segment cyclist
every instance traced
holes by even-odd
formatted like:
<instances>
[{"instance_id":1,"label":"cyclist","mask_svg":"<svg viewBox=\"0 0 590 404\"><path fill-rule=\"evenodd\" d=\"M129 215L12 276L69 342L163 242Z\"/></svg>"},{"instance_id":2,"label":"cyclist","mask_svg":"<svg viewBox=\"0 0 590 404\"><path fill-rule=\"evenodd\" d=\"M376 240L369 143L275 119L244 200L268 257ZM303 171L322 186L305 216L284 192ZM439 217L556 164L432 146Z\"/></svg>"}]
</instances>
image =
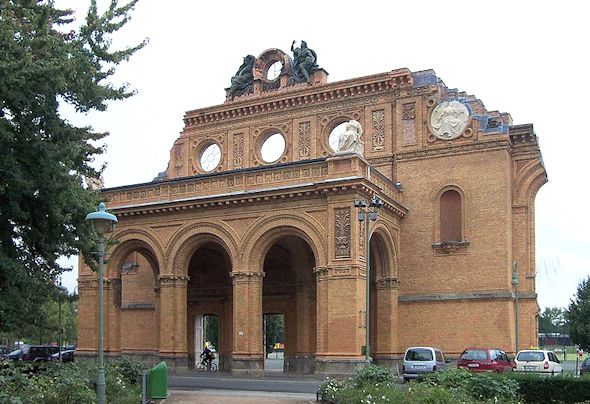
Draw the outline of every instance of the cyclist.
<instances>
[{"instance_id":1,"label":"cyclist","mask_svg":"<svg viewBox=\"0 0 590 404\"><path fill-rule=\"evenodd\" d=\"M207 369L211 369L211 364L213 360L215 357L213 353L210 349L209 345L205 345L205 347L203 351L200 356L204 364L205 363L207 367Z\"/></svg>"}]
</instances>

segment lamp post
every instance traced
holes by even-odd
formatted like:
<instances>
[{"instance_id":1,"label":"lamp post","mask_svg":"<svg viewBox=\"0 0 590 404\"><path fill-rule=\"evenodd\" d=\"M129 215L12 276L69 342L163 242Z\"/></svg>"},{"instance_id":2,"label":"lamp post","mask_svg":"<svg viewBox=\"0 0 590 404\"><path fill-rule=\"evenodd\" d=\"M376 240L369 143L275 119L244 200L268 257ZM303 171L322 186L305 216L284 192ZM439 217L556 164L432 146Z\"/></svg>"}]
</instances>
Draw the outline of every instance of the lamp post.
<instances>
[{"instance_id":1,"label":"lamp post","mask_svg":"<svg viewBox=\"0 0 590 404\"><path fill-rule=\"evenodd\" d=\"M58 358L61 363L62 357L62 331L62 295L67 292L67 288L62 286L60 280L60 285L57 286L59 292L58 303L58 328L59 326L58 335Z\"/></svg>"},{"instance_id":2,"label":"lamp post","mask_svg":"<svg viewBox=\"0 0 590 404\"><path fill-rule=\"evenodd\" d=\"M370 221L377 221L377 209L383 206L384 202L377 196L373 196L369 202L363 199L355 200L354 205L358 210L358 222L366 222L365 226L366 232L365 254L366 268L366 299L365 322L366 335L365 336L365 359L368 365L371 361L370 354L370 274Z\"/></svg>"},{"instance_id":3,"label":"lamp post","mask_svg":"<svg viewBox=\"0 0 590 404\"><path fill-rule=\"evenodd\" d=\"M512 284L515 289L515 354L518 353L519 345L519 296L518 285L519 281L518 276L518 265L517 261L513 261L512 276Z\"/></svg>"},{"instance_id":4,"label":"lamp post","mask_svg":"<svg viewBox=\"0 0 590 404\"><path fill-rule=\"evenodd\" d=\"M113 231L115 223L117 222L116 216L105 211L105 204L101 202L98 207L98 211L90 213L86 216L86 220L92 223L98 235L98 291L98 365L97 388L97 398L99 404L104 404L106 396L105 391L106 381L105 383L103 341L103 276L105 248L105 235Z\"/></svg>"}]
</instances>

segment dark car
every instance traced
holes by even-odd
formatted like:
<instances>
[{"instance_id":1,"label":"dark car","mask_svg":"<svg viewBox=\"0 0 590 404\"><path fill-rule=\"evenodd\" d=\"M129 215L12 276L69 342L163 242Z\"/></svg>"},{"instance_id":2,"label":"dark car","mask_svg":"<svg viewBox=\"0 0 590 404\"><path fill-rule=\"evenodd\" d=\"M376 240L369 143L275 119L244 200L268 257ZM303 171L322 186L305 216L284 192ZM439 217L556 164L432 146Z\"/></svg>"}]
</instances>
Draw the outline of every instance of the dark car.
<instances>
[{"instance_id":1,"label":"dark car","mask_svg":"<svg viewBox=\"0 0 590 404\"><path fill-rule=\"evenodd\" d=\"M580 376L589 375L590 375L590 357L586 357L580 366L580 371L579 369Z\"/></svg>"},{"instance_id":2,"label":"dark car","mask_svg":"<svg viewBox=\"0 0 590 404\"><path fill-rule=\"evenodd\" d=\"M75 350L66 349L61 351L61 361L65 363L66 362L73 362L74 360ZM51 360L54 361L59 361L59 351L51 356Z\"/></svg>"},{"instance_id":3,"label":"dark car","mask_svg":"<svg viewBox=\"0 0 590 404\"><path fill-rule=\"evenodd\" d=\"M20 352L15 351L9 354L9 359L16 360L26 361L37 362L49 361L54 353L58 351L58 347L54 346L42 345L25 345L19 350Z\"/></svg>"},{"instance_id":4,"label":"dark car","mask_svg":"<svg viewBox=\"0 0 590 404\"><path fill-rule=\"evenodd\" d=\"M5 355L5 358L8 360L20 360L21 354L21 349L17 349Z\"/></svg>"},{"instance_id":5,"label":"dark car","mask_svg":"<svg viewBox=\"0 0 590 404\"><path fill-rule=\"evenodd\" d=\"M463 368L473 372L495 372L499 373L512 371L515 366L515 364L504 351L496 348L481 348L471 347L464 350L459 359L457 364L458 368Z\"/></svg>"}]
</instances>

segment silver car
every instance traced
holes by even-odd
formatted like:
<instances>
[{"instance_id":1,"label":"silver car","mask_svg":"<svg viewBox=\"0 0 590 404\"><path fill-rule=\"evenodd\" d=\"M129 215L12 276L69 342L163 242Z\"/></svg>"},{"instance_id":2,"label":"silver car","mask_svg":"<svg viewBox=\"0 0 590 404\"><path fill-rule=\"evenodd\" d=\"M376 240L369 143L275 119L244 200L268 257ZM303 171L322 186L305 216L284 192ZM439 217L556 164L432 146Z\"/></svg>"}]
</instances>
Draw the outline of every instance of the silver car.
<instances>
[{"instance_id":1,"label":"silver car","mask_svg":"<svg viewBox=\"0 0 590 404\"><path fill-rule=\"evenodd\" d=\"M417 379L425 374L448 369L450 360L445 358L444 354L440 349L431 347L409 347L405 353L403 363L403 378L407 381L411 379Z\"/></svg>"}]
</instances>

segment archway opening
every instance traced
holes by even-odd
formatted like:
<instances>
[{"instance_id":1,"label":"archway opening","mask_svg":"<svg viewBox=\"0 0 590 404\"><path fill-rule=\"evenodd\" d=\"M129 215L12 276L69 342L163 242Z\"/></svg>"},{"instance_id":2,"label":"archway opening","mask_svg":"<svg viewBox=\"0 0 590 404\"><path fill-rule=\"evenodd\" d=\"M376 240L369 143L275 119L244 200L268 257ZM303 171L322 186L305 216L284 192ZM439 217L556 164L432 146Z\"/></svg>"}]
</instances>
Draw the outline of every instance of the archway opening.
<instances>
[{"instance_id":1,"label":"archway opening","mask_svg":"<svg viewBox=\"0 0 590 404\"><path fill-rule=\"evenodd\" d=\"M284 349L285 333L284 314L265 314L263 319L264 333L263 337L265 358L264 366L266 371L283 371L284 367Z\"/></svg>"},{"instance_id":2,"label":"archway opening","mask_svg":"<svg viewBox=\"0 0 590 404\"><path fill-rule=\"evenodd\" d=\"M307 242L298 236L286 235L277 239L269 249L264 258L263 270L265 274L263 282L263 314L282 314L284 327L283 356L283 371L299 373L313 373L315 369L316 331L316 286L314 273L315 259L311 248Z\"/></svg>"},{"instance_id":3,"label":"archway opening","mask_svg":"<svg viewBox=\"0 0 590 404\"><path fill-rule=\"evenodd\" d=\"M118 261L120 266L117 270L120 275L119 279L112 280L115 290L116 304L120 309L120 329L121 353L129 355L147 355L151 352L156 353L159 349L159 301L158 278L159 270L158 265L150 250L143 247L138 247L131 250L122 261ZM137 332L136 328L139 323L145 332ZM123 248L128 247L123 244Z\"/></svg>"},{"instance_id":4,"label":"archway opening","mask_svg":"<svg viewBox=\"0 0 590 404\"><path fill-rule=\"evenodd\" d=\"M228 371L230 364L232 329L232 288L230 276L231 268L231 262L228 254L222 245L216 242L212 241L200 245L190 258L188 272L189 280L187 286L187 331L187 348L189 356L189 363L192 367L197 363L206 343L212 344L215 349L215 354L219 369Z\"/></svg>"}]
</instances>

